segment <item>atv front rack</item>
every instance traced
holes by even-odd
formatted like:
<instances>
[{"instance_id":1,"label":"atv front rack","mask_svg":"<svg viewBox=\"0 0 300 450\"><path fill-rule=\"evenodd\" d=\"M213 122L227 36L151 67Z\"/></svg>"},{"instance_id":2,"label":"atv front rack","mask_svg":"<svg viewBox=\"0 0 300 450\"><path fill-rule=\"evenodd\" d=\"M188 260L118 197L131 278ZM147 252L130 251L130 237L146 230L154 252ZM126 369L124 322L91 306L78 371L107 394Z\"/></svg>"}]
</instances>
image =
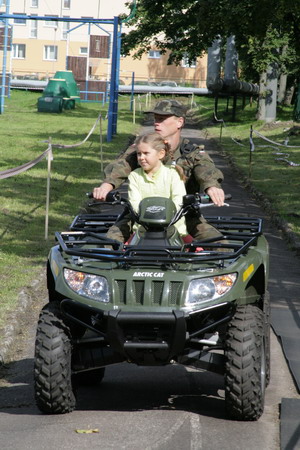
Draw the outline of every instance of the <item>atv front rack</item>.
<instances>
[{"instance_id":1,"label":"atv front rack","mask_svg":"<svg viewBox=\"0 0 300 450\"><path fill-rule=\"evenodd\" d=\"M149 264L196 263L206 261L234 259L240 255L246 253L249 247L256 245L258 237L262 234L262 219L258 218L205 217L213 225L223 234L222 238L214 238L190 243L175 247L157 246L140 246L126 245L106 237L107 226L113 216L93 215L77 216L71 226L71 231L63 232L56 232L55 236L62 251L67 255L80 257L86 259L93 259L107 262L124 263L132 265L137 264Z\"/></svg>"},{"instance_id":2,"label":"atv front rack","mask_svg":"<svg viewBox=\"0 0 300 450\"><path fill-rule=\"evenodd\" d=\"M81 231L101 233L106 233L111 226L115 223L119 215L115 214L83 214L81 215L77 215L74 219L70 227L70 230L75 231Z\"/></svg>"}]
</instances>

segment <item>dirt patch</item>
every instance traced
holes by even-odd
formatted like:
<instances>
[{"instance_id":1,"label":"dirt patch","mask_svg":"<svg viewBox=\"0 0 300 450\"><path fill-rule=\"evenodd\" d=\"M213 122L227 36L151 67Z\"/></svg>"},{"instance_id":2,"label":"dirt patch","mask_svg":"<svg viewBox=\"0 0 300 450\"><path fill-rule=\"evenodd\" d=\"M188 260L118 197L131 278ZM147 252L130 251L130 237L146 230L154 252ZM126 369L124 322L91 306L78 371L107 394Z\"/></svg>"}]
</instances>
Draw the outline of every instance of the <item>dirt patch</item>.
<instances>
[{"instance_id":1,"label":"dirt patch","mask_svg":"<svg viewBox=\"0 0 300 450\"><path fill-rule=\"evenodd\" d=\"M37 279L35 279L30 286L25 287L19 294L18 303L17 307L12 311L7 314L5 327L0 329L1 340L0 351L0 366L5 365L11 361L15 360L17 355L26 344L27 340L24 334L29 327L36 323L40 311L42 307L47 301L48 294L46 284L46 275L44 270Z\"/></svg>"}]
</instances>

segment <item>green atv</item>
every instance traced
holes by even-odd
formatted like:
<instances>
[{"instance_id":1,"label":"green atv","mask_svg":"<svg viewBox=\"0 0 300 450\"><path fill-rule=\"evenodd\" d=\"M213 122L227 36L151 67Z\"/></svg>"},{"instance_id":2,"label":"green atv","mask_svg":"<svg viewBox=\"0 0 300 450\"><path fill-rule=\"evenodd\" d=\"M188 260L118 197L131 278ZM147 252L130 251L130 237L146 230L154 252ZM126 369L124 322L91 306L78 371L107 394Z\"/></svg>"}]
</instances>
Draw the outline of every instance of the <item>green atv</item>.
<instances>
[{"instance_id":1,"label":"green atv","mask_svg":"<svg viewBox=\"0 0 300 450\"><path fill-rule=\"evenodd\" d=\"M79 215L74 219L69 231L56 233L57 245L51 249L47 267L49 302L41 311L37 329L35 353L35 395L37 404L42 413L70 413L76 406L76 389L79 384L99 383L104 376L105 366L125 361L139 365L153 366L178 363L224 374L226 411L229 417L236 420L256 420L263 414L265 390L270 378L270 338L268 280L268 244L262 233L262 220L258 218L206 217L209 222L223 233L223 238L183 242L173 224L188 213L201 214L202 208L209 205L209 197L197 195L185 195L180 211L176 211L175 205L169 198L153 197L142 200L137 215L127 200L114 193L110 202L104 204L100 213ZM129 242L124 244L106 237L106 232L116 219L128 214L140 226ZM119 215L108 213L104 208L120 207L124 210Z\"/></svg>"}]
</instances>

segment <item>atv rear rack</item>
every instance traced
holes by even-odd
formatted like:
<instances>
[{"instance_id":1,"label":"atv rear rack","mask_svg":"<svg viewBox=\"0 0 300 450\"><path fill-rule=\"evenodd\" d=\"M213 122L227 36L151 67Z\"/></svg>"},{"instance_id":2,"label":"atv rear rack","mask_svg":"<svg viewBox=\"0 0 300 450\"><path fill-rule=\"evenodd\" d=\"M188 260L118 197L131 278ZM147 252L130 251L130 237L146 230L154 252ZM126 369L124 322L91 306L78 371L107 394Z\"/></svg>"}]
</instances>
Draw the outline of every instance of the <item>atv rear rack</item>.
<instances>
[{"instance_id":1,"label":"atv rear rack","mask_svg":"<svg viewBox=\"0 0 300 450\"><path fill-rule=\"evenodd\" d=\"M222 239L214 238L190 243L175 247L159 246L138 246L126 245L106 237L105 234L109 226L110 220L115 216L106 216L93 214L77 216L72 223L70 231L60 233L56 232L55 236L61 249L65 254L86 259L93 259L108 262L124 263L132 265L137 264L166 264L179 263L183 264L190 263L195 264L206 261L233 259L246 252L250 246L256 245L257 239L262 233L262 219L258 218L207 217L208 222L215 226L223 235Z\"/></svg>"}]
</instances>

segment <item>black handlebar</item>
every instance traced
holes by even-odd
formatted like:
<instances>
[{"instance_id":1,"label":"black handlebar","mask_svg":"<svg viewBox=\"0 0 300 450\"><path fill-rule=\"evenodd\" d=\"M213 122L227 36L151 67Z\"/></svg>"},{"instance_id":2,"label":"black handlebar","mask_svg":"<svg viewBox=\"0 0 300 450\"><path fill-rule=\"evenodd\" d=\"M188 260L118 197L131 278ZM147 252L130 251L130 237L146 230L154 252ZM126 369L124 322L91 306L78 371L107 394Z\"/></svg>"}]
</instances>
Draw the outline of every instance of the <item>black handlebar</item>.
<instances>
[{"instance_id":1,"label":"black handlebar","mask_svg":"<svg viewBox=\"0 0 300 450\"><path fill-rule=\"evenodd\" d=\"M182 217L188 213L188 211L193 211L197 214L201 215L201 207L213 206L214 205L210 198L207 194L201 194L197 193L195 194L188 194L183 197L183 202L182 206L176 213L170 223L169 226L175 223ZM122 197L118 191L112 190L107 194L105 202L101 202L103 204L116 204L125 205L125 210L129 212L134 222L139 223L139 218L138 214L134 211L128 199ZM225 199L228 200L232 198L231 194L225 195ZM94 198L92 193L85 194L90 198ZM91 204L91 206L101 203L99 202L96 202Z\"/></svg>"},{"instance_id":2,"label":"black handlebar","mask_svg":"<svg viewBox=\"0 0 300 450\"><path fill-rule=\"evenodd\" d=\"M187 206L192 204L196 202L203 204L205 204L212 203L210 197L206 194L201 194L195 193L197 194L188 194L183 197L183 206ZM126 200L121 197L119 192L114 190L112 190L107 194L105 202L110 203L118 202ZM231 194L226 194L225 196L225 200L231 200L232 196ZM88 198L92 199L94 198L92 192L86 194Z\"/></svg>"}]
</instances>

